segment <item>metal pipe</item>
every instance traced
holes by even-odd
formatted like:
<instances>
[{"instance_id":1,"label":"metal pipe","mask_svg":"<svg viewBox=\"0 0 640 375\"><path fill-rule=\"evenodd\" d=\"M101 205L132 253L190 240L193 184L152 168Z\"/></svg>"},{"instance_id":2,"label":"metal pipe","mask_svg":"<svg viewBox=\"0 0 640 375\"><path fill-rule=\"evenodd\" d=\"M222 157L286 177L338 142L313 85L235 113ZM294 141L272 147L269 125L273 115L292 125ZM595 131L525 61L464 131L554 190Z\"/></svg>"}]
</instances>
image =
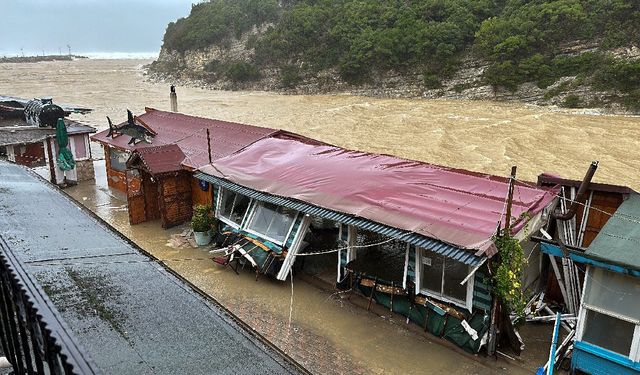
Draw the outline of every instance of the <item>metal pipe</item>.
<instances>
[{"instance_id":1,"label":"metal pipe","mask_svg":"<svg viewBox=\"0 0 640 375\"><path fill-rule=\"evenodd\" d=\"M561 213L557 212L552 213L552 217L558 220L564 221L569 220L574 217L578 207L580 201L583 197L588 188L591 181L597 169L598 165L598 161L593 161L590 166L579 188L578 192L569 209L565 213Z\"/></svg>"},{"instance_id":2,"label":"metal pipe","mask_svg":"<svg viewBox=\"0 0 640 375\"><path fill-rule=\"evenodd\" d=\"M170 93L171 111L173 112L177 112L178 110L177 94L174 85L171 85L170 88Z\"/></svg>"}]
</instances>

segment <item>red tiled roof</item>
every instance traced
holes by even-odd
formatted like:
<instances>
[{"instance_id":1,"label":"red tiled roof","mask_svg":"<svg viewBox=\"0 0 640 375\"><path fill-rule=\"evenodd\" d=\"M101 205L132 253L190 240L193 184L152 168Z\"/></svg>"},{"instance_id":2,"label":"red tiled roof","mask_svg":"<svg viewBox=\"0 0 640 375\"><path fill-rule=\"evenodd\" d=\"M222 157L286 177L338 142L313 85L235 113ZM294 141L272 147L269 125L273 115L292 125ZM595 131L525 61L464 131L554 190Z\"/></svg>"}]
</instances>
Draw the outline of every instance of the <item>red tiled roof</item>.
<instances>
[{"instance_id":1,"label":"red tiled roof","mask_svg":"<svg viewBox=\"0 0 640 375\"><path fill-rule=\"evenodd\" d=\"M174 144L178 146L185 156L182 164L187 167L195 169L209 163L206 129L209 129L211 141L211 154L213 160L229 155L258 140L278 132L274 129L204 118L177 113L158 110L150 108L145 108L146 112L136 118L157 134L150 143L141 142L134 145L129 145L130 137L125 135L114 138L107 137L108 130L102 131L91 137L92 140L124 150L131 151L151 147Z\"/></svg>"},{"instance_id":2,"label":"red tiled roof","mask_svg":"<svg viewBox=\"0 0 640 375\"><path fill-rule=\"evenodd\" d=\"M175 144L166 145L141 148L133 151L133 153L127 164L129 166L134 163L139 159L144 165L151 175L157 175L165 173L176 172L182 170L181 164L185 157L185 155L179 147Z\"/></svg>"}]
</instances>

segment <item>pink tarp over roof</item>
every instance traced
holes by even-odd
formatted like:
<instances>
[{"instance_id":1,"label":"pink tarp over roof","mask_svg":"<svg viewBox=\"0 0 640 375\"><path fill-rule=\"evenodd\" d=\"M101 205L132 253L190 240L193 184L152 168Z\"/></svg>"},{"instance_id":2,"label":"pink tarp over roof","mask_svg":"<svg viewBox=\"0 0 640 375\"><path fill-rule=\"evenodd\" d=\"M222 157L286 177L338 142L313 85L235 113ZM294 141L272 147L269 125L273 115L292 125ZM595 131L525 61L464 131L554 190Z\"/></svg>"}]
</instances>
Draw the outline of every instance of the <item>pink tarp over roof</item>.
<instances>
[{"instance_id":1,"label":"pink tarp over roof","mask_svg":"<svg viewBox=\"0 0 640 375\"><path fill-rule=\"evenodd\" d=\"M137 116L137 120L157 134L151 143L141 142L135 145L127 145L131 138L125 134L114 138L107 137L108 130L102 131L91 137L92 140L110 145L128 151L136 149L174 144L178 145L185 155L182 165L195 169L209 163L206 129L209 129L211 137L211 148L212 160L231 154L252 143L278 131L273 129L198 117L148 108L144 114Z\"/></svg>"},{"instance_id":2,"label":"pink tarp over roof","mask_svg":"<svg viewBox=\"0 0 640 375\"><path fill-rule=\"evenodd\" d=\"M493 255L495 248L491 241L499 221L504 221L503 213L508 189L508 179L388 156L348 150L333 146L308 142L304 139L281 135L262 139L235 154L214 161L212 165L203 166L200 171L252 189L313 204L328 209L354 215L394 227L421 234L462 248L477 250L477 254ZM523 228L525 221L520 215L526 212L535 215L552 202L558 190L528 187L518 184L514 194L513 209L513 234Z\"/></svg>"}]
</instances>

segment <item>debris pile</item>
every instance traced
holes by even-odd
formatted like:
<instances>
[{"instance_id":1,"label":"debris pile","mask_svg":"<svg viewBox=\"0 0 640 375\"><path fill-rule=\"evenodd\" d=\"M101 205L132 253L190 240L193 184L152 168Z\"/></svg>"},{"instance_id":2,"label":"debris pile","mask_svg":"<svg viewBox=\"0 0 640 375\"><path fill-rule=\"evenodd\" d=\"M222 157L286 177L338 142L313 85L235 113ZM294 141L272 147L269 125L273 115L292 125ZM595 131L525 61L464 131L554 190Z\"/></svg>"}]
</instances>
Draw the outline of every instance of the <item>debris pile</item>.
<instances>
[{"instance_id":1,"label":"debris pile","mask_svg":"<svg viewBox=\"0 0 640 375\"><path fill-rule=\"evenodd\" d=\"M191 228L187 228L180 233L171 235L171 236L166 245L177 249L190 247L193 248L198 248L198 247L193 236L193 231Z\"/></svg>"}]
</instances>

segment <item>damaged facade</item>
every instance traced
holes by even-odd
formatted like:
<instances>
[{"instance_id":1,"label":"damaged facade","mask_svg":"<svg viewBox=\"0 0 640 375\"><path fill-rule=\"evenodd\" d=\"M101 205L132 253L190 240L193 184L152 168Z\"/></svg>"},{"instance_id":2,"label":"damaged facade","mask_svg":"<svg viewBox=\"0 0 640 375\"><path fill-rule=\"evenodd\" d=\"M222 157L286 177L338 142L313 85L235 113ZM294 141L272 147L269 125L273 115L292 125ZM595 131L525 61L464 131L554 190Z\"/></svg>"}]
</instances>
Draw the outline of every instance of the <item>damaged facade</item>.
<instances>
[{"instance_id":1,"label":"damaged facade","mask_svg":"<svg viewBox=\"0 0 640 375\"><path fill-rule=\"evenodd\" d=\"M57 184L78 182L93 179L94 171L89 139L90 134L95 133L97 129L67 118L72 112L85 113L90 109L79 109L67 106L61 107L53 104L51 99L37 99L27 100L19 98L0 96L0 152L4 153L9 161L32 168L44 167L52 182ZM56 137L55 122L59 116L63 118L69 139L68 147L72 154L76 164L72 170L64 172L58 168L57 158L59 149Z\"/></svg>"},{"instance_id":2,"label":"damaged facade","mask_svg":"<svg viewBox=\"0 0 640 375\"><path fill-rule=\"evenodd\" d=\"M552 268L549 272L549 290L556 300L563 301L569 311L577 317L574 325L567 321L568 341L555 360L561 360L571 348L571 369L593 374L637 374L640 370L640 310L637 302L640 297L640 195L629 188L614 185L590 184L579 210L571 220L560 222L549 228L550 236L535 238L541 242L541 251L549 257ZM577 182L565 180L544 174L538 181L542 184L560 184L569 201L574 199ZM567 270L576 272L575 281Z\"/></svg>"},{"instance_id":3,"label":"damaged facade","mask_svg":"<svg viewBox=\"0 0 640 375\"><path fill-rule=\"evenodd\" d=\"M498 253L493 240L506 219L507 193L512 186L510 234L520 242L528 259L520 283L526 295L542 299L572 316L574 323L562 323L581 341L589 314L580 292L591 288L580 273L599 273L568 257L546 256L548 247L528 240L542 228L556 239L559 233L570 247L587 248L597 237L610 216L628 196L630 190L596 184L589 185L585 198L575 196L580 183L542 174L537 184L376 154L348 150L285 131L205 119L147 108L135 121L155 135L149 142L130 142L129 136L108 136L105 130L92 138L104 145L110 186L126 192L131 224L156 219L166 228L189 220L193 204L210 203L219 222L216 243L217 262L228 266L231 261L251 266L257 272L283 281L298 270L333 284L339 289L359 292L370 306L375 303L404 316L406 320L475 354L486 345L495 298L488 263ZM553 211L566 212L574 199L585 203L577 208L575 217L564 224L554 219ZM636 360L633 343L628 359ZM503 320L515 320L503 311ZM621 320L629 323L632 316Z\"/></svg>"},{"instance_id":4,"label":"damaged facade","mask_svg":"<svg viewBox=\"0 0 640 375\"><path fill-rule=\"evenodd\" d=\"M328 256L334 259L325 264L334 270L335 283L339 288L358 290L372 302L384 305L436 335L447 339L471 352L479 352L488 328L492 297L486 261L497 253L492 239L500 222L504 220L504 209L509 183L507 179L387 156L347 150L287 133L281 133L260 140L235 153L202 167L196 177L214 184L215 215L224 224L222 246L234 245L242 248L241 255L259 271L285 281L295 263L301 262L300 268L314 267L315 256ZM513 203L512 234L521 239L541 225L555 202L556 189L518 186L518 193ZM530 266L525 287L533 285L539 274L539 268Z\"/></svg>"}]
</instances>

